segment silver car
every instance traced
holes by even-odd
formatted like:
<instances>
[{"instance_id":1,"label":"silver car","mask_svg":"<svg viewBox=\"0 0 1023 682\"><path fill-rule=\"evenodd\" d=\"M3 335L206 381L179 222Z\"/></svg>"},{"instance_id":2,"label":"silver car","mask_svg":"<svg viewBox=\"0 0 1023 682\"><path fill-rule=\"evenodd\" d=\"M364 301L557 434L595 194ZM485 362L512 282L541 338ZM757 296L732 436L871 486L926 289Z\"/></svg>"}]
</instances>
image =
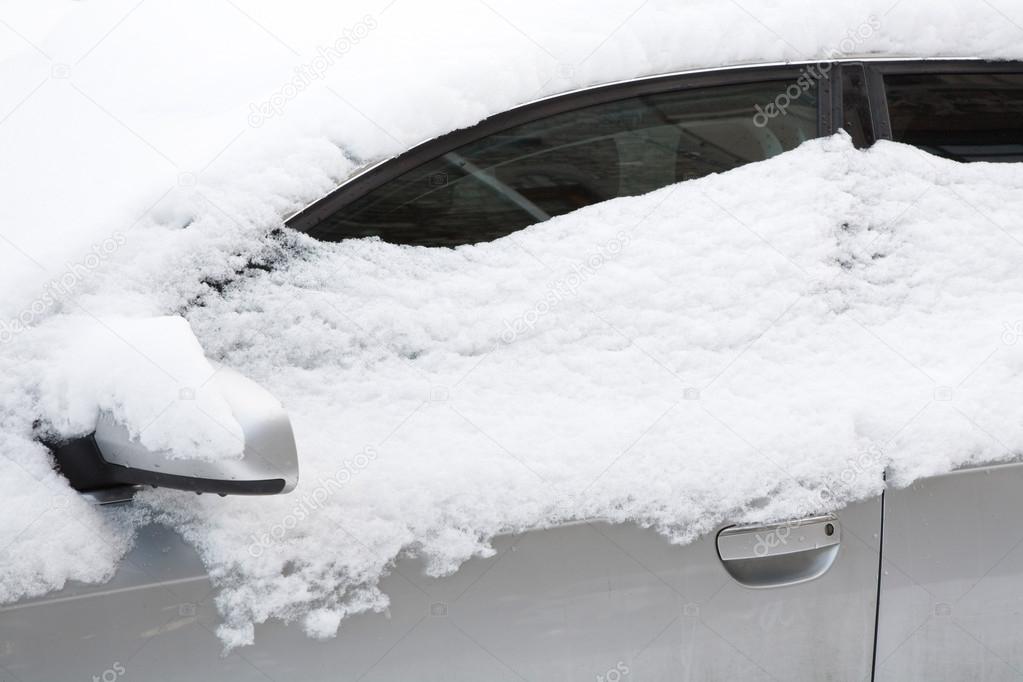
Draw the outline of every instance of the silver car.
<instances>
[{"instance_id":1,"label":"silver car","mask_svg":"<svg viewBox=\"0 0 1023 682\"><path fill-rule=\"evenodd\" d=\"M170 529L155 525L145 528L114 579L103 585L72 585L59 592L0 608L0 680L51 682L55 680L499 680L605 681L642 680L1023 680L1023 463L960 470L897 489L830 514L759 527L727 526L687 546L675 546L653 531L596 520L497 538L495 557L471 560L450 578L427 578L416 559L399 560L381 587L392 598L388 614L362 614L344 621L336 639L312 641L297 628L274 622L257 627L256 644L222 656L214 589L195 551ZM958 161L1023 161L1023 63L970 60L865 59L705 70L640 79L572 92L522 106L428 142L362 172L290 219L288 226L327 241L376 235L385 241L441 247L489 240L594 202L643 192L774 156L812 138L845 130L858 147L891 138ZM294 487L289 435L275 410L237 404L247 414L247 437L275 440L281 458L262 470L153 472L159 458L133 448L113 424L101 424L90 441L61 445L88 449L96 466L64 471L77 487L109 511L130 504L134 485L147 484L223 493L278 493Z\"/></svg>"}]
</instances>

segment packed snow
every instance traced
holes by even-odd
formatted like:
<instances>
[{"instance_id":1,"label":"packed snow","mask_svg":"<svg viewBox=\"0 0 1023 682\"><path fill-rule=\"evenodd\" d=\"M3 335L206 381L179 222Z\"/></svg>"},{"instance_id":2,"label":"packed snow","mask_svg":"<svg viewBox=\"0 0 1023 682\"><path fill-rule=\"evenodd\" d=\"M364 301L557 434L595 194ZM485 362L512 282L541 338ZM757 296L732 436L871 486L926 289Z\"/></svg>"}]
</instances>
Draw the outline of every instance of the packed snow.
<instances>
[{"instance_id":1,"label":"packed snow","mask_svg":"<svg viewBox=\"0 0 1023 682\"><path fill-rule=\"evenodd\" d=\"M0 496L0 602L41 594L73 580L107 580L141 523L169 522L198 548L217 587L225 645L252 643L256 624L271 618L299 621L311 636L333 636L347 614L387 608L376 583L401 552L422 553L432 574L448 573L472 555L487 555L492 535L592 516L652 525L682 543L723 522L778 519L830 509L880 492L884 470L894 486L967 463L1008 459L1022 451L1023 298L1017 248L1023 247L1023 170L1015 165L957 165L890 142L859 152L841 135L732 172L590 207L490 243L450 250L392 246L371 239L324 245L280 227L284 218L365 164L528 99L594 82L702 66L865 53L1023 57L1020 8L984 3L866 2L827 8L808 2L543 5L468 2L443 8L403 2L290 6L149 2L138 4L41 3L0 9L0 72L9 85L0 95L0 181L11 200L0 203ZM68 488L37 439L85 434L98 412L111 411L147 444L186 457L238 457L240 431L210 383L212 360L237 369L267 386L290 410L298 444L302 479L294 494L270 498L216 498L163 490L141 493L135 506L103 514Z\"/></svg>"}]
</instances>

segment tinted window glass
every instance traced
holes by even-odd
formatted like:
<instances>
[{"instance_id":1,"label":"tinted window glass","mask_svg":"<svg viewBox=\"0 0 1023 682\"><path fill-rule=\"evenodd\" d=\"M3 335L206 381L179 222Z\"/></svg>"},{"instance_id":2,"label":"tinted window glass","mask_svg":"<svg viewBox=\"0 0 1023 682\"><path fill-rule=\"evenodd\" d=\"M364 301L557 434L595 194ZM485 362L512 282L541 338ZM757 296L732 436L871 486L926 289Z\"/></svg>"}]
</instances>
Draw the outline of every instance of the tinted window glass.
<instances>
[{"instance_id":1,"label":"tinted window glass","mask_svg":"<svg viewBox=\"0 0 1023 682\"><path fill-rule=\"evenodd\" d=\"M962 161L1023 161L1023 74L955 74L949 75L915 74L911 75L886 75L885 82L893 139L920 147L934 154Z\"/></svg>"},{"instance_id":2,"label":"tinted window glass","mask_svg":"<svg viewBox=\"0 0 1023 682\"><path fill-rule=\"evenodd\" d=\"M313 236L329 240L373 236L395 243L447 246L492 240L548 218L615 197L644 193L667 185L770 157L816 136L816 93L803 91L796 99L778 99L791 82L767 82L663 93L595 105L521 125L465 145L420 166L352 201L309 231ZM775 105L770 116L763 113L767 104L788 101L784 107Z\"/></svg>"}]
</instances>

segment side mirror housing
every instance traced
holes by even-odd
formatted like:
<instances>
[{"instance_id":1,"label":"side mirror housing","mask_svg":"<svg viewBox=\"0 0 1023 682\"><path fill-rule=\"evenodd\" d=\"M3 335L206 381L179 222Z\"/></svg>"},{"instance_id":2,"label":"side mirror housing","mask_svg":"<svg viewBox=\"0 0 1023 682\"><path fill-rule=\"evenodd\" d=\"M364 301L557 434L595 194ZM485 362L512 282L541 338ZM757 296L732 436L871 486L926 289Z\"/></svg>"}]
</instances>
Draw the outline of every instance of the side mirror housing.
<instances>
[{"instance_id":1,"label":"side mirror housing","mask_svg":"<svg viewBox=\"0 0 1023 682\"><path fill-rule=\"evenodd\" d=\"M242 458L212 461L175 458L165 451L152 451L131 438L126 427L116 422L109 413L101 413L94 433L51 448L61 471L74 488L85 493L121 486L142 485L180 489L201 493L265 495L286 493L296 488L298 477L297 452L290 419L280 402L255 382L232 370L221 368L213 379L244 433L244 453Z\"/></svg>"}]
</instances>

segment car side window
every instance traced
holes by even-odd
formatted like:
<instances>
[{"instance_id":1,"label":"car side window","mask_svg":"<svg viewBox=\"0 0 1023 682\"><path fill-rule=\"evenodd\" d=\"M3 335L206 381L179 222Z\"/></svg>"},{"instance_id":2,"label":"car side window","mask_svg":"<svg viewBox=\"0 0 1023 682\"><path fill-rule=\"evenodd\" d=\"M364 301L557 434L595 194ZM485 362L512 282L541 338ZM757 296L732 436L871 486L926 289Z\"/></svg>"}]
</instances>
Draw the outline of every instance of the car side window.
<instances>
[{"instance_id":1,"label":"car side window","mask_svg":"<svg viewBox=\"0 0 1023 682\"><path fill-rule=\"evenodd\" d=\"M1023 161L1023 73L991 73L945 74L918 73L914 74L887 74L884 80L893 140L917 146L936 155L960 161Z\"/></svg>"},{"instance_id":2,"label":"car side window","mask_svg":"<svg viewBox=\"0 0 1023 682\"><path fill-rule=\"evenodd\" d=\"M779 100L792 81L773 81L750 84L724 85L646 95L588 106L526 123L457 147L355 198L307 230L313 236L328 241L375 236L392 243L432 246L453 246L492 240L577 208L616 197L641 194L682 180L696 178L774 156L817 135L816 93L812 88Z\"/></svg>"}]
</instances>

